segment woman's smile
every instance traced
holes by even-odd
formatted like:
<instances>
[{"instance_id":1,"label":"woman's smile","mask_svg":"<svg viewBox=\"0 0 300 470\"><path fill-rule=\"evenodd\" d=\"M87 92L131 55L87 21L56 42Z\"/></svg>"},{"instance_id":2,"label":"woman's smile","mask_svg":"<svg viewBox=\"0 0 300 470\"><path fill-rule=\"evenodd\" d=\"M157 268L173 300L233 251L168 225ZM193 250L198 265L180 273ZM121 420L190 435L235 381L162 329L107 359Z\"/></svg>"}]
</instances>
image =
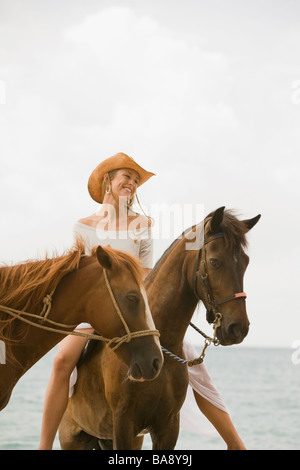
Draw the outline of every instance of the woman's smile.
<instances>
[{"instance_id":1,"label":"woman's smile","mask_svg":"<svg viewBox=\"0 0 300 470\"><path fill-rule=\"evenodd\" d=\"M118 196L126 196L131 198L135 194L139 181L139 175L134 170L120 169L114 177L112 181L112 192Z\"/></svg>"},{"instance_id":2,"label":"woman's smile","mask_svg":"<svg viewBox=\"0 0 300 470\"><path fill-rule=\"evenodd\" d=\"M127 192L131 194L132 192L132 188L125 186L123 186L123 189L127 191Z\"/></svg>"}]
</instances>

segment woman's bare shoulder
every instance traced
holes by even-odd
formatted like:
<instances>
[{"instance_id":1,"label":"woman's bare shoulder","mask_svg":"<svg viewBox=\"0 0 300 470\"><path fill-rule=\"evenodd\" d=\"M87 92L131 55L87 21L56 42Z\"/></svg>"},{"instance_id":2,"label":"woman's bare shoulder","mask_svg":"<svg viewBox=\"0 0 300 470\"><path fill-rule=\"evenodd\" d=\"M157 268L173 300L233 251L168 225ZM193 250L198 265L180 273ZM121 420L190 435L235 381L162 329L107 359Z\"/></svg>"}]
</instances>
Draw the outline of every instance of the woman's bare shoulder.
<instances>
[{"instance_id":1,"label":"woman's bare shoulder","mask_svg":"<svg viewBox=\"0 0 300 470\"><path fill-rule=\"evenodd\" d=\"M78 222L82 224L90 226L95 228L97 224L99 218L97 218L96 214L94 214L87 217L79 219Z\"/></svg>"}]
</instances>

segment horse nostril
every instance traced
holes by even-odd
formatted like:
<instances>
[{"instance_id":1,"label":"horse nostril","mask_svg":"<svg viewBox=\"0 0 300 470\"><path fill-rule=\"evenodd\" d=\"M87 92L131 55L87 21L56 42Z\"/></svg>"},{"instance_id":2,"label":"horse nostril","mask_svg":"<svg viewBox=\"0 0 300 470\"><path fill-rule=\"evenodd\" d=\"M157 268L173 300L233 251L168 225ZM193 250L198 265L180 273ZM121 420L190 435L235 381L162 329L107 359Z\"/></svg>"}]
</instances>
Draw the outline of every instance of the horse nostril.
<instances>
[{"instance_id":1,"label":"horse nostril","mask_svg":"<svg viewBox=\"0 0 300 470\"><path fill-rule=\"evenodd\" d=\"M237 336L239 332L238 331L238 326L235 324L233 324L229 326L228 331L228 335L231 337L235 337Z\"/></svg>"},{"instance_id":2,"label":"horse nostril","mask_svg":"<svg viewBox=\"0 0 300 470\"><path fill-rule=\"evenodd\" d=\"M153 361L153 368L155 372L158 372L160 370L161 366L161 360L159 358L155 358Z\"/></svg>"},{"instance_id":3,"label":"horse nostril","mask_svg":"<svg viewBox=\"0 0 300 470\"><path fill-rule=\"evenodd\" d=\"M228 333L229 337L236 340L241 339L241 340L247 335L249 327L242 327L241 325L234 323L235 324L231 324L228 329Z\"/></svg>"}]
</instances>

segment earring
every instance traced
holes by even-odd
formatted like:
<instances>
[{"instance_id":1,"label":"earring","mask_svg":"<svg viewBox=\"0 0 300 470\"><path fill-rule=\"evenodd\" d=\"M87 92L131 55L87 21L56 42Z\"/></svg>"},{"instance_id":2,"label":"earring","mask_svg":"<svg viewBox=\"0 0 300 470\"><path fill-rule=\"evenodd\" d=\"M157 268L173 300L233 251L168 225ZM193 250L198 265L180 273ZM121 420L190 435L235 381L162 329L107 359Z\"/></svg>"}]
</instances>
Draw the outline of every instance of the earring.
<instances>
[{"instance_id":1,"label":"earring","mask_svg":"<svg viewBox=\"0 0 300 470\"><path fill-rule=\"evenodd\" d=\"M106 192L105 190L106 194L110 194L111 192L111 185L109 184L106 188Z\"/></svg>"}]
</instances>

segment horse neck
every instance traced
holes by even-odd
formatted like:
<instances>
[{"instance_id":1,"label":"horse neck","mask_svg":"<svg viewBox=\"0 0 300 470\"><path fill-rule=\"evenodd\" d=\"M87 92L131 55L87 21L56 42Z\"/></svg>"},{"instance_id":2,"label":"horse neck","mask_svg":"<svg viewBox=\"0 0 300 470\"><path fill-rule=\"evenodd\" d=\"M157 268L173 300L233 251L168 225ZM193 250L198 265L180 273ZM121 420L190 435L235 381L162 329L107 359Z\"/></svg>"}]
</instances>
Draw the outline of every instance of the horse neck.
<instances>
[{"instance_id":1,"label":"horse neck","mask_svg":"<svg viewBox=\"0 0 300 470\"><path fill-rule=\"evenodd\" d=\"M190 321L197 304L197 300L193 293L189 277L190 265L192 258L191 252L185 250L185 241L181 240L173 249L166 258L146 281L147 292L150 308L155 324L161 335L160 339L161 343L164 347L176 347L176 345L181 345Z\"/></svg>"},{"instance_id":2,"label":"horse neck","mask_svg":"<svg viewBox=\"0 0 300 470\"><path fill-rule=\"evenodd\" d=\"M74 329L74 325L86 321L85 312L82 303L80 299L86 297L87 293L86 274L84 269L87 265L86 261L80 263L79 268L65 276L58 285L53 295L51 309L48 318L56 322L71 326L67 330ZM52 348L66 336L60 333L50 332L44 329L33 326L29 326L24 323L18 322L15 327L19 333L21 339L17 342L12 343L10 349L13 360L9 364L17 371L19 376L21 376Z\"/></svg>"}]
</instances>

